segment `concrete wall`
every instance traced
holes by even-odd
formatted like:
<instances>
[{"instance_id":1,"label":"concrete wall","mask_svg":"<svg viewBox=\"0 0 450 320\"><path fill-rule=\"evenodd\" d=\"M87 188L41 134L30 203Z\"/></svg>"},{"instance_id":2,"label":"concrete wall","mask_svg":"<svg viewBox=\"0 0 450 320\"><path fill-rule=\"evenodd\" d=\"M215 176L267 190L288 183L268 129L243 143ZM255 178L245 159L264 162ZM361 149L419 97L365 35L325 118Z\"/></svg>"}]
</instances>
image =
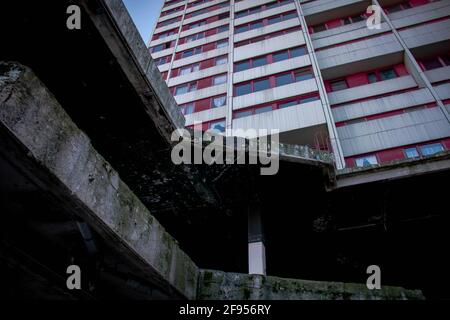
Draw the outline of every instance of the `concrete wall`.
<instances>
[{"instance_id":1,"label":"concrete wall","mask_svg":"<svg viewBox=\"0 0 450 320\"><path fill-rule=\"evenodd\" d=\"M85 221L123 256L127 257L129 262L145 272L148 277L170 291L177 292L179 297L195 298L197 285L198 271L196 266L136 196L120 178L118 174L111 166L93 147L88 137L72 121L54 97L33 73L30 69L18 64L1 62L0 67L0 127L24 148L23 156L47 173L45 178L34 176L34 169L31 177L38 185L47 187L54 196L65 200L67 207L72 208L73 213Z\"/></svg>"}]
</instances>

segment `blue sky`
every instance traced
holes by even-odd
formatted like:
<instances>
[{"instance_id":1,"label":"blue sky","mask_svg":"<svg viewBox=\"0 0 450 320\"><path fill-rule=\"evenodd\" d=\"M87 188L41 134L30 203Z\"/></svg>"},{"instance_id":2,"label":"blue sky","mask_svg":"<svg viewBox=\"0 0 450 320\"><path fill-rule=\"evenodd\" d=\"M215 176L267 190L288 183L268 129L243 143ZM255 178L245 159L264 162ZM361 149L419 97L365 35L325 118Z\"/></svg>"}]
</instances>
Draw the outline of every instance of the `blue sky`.
<instances>
[{"instance_id":1,"label":"blue sky","mask_svg":"<svg viewBox=\"0 0 450 320\"><path fill-rule=\"evenodd\" d=\"M127 8L143 39L147 45L151 34L153 30L154 24L159 14L163 0L122 0Z\"/></svg>"}]
</instances>

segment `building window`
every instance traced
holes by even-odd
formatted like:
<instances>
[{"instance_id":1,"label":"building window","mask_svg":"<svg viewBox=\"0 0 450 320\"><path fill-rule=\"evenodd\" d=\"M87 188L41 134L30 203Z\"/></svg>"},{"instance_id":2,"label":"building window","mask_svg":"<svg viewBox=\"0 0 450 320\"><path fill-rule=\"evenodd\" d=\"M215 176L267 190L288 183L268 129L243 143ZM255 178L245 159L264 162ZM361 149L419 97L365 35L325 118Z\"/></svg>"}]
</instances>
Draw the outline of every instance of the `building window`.
<instances>
[{"instance_id":1,"label":"building window","mask_svg":"<svg viewBox=\"0 0 450 320\"><path fill-rule=\"evenodd\" d=\"M235 30L235 33L241 33L245 32L249 30L249 26L247 25L243 25L241 26L237 26Z\"/></svg>"},{"instance_id":2,"label":"building window","mask_svg":"<svg viewBox=\"0 0 450 320\"><path fill-rule=\"evenodd\" d=\"M183 53L182 51L182 58L190 57L191 56L202 53L202 47L199 47L192 49L184 51Z\"/></svg>"},{"instance_id":3,"label":"building window","mask_svg":"<svg viewBox=\"0 0 450 320\"><path fill-rule=\"evenodd\" d=\"M260 28L262 28L264 25L262 21L258 21L260 22L251 23L250 26L250 28L248 29L252 30Z\"/></svg>"},{"instance_id":4,"label":"building window","mask_svg":"<svg viewBox=\"0 0 450 320\"><path fill-rule=\"evenodd\" d=\"M378 164L378 160L376 156L374 155L370 155L372 156L367 156L359 158L356 159L356 163L357 167L367 167Z\"/></svg>"},{"instance_id":5,"label":"building window","mask_svg":"<svg viewBox=\"0 0 450 320\"><path fill-rule=\"evenodd\" d=\"M235 89L235 93L237 97L238 96L249 94L252 92L252 88L251 83L247 83L242 85L237 85Z\"/></svg>"},{"instance_id":6,"label":"building window","mask_svg":"<svg viewBox=\"0 0 450 320\"><path fill-rule=\"evenodd\" d=\"M445 54L447 55L443 55L442 58L443 61L446 66L450 66L450 54Z\"/></svg>"},{"instance_id":7,"label":"building window","mask_svg":"<svg viewBox=\"0 0 450 320\"><path fill-rule=\"evenodd\" d=\"M298 102L295 100L293 101L286 102L279 104L278 108L281 109L287 108L293 106L298 105Z\"/></svg>"},{"instance_id":8,"label":"building window","mask_svg":"<svg viewBox=\"0 0 450 320\"><path fill-rule=\"evenodd\" d=\"M388 69L380 72L381 79L382 81L396 78L397 76L397 75L394 69Z\"/></svg>"},{"instance_id":9,"label":"building window","mask_svg":"<svg viewBox=\"0 0 450 320\"><path fill-rule=\"evenodd\" d=\"M217 30L217 34L218 33L224 32L229 30L229 25L227 24L228 25L219 26Z\"/></svg>"},{"instance_id":10,"label":"building window","mask_svg":"<svg viewBox=\"0 0 450 320\"><path fill-rule=\"evenodd\" d=\"M186 42L191 42L201 39L205 37L205 33L204 32L200 32L202 33L199 33L189 36L186 38Z\"/></svg>"},{"instance_id":11,"label":"building window","mask_svg":"<svg viewBox=\"0 0 450 320\"><path fill-rule=\"evenodd\" d=\"M182 105L181 108L183 114L186 115L194 113L194 104L192 103L187 103L189 104Z\"/></svg>"},{"instance_id":12,"label":"building window","mask_svg":"<svg viewBox=\"0 0 450 320\"><path fill-rule=\"evenodd\" d=\"M308 80L313 78L313 75L311 71L309 70L299 70L301 71L297 71L294 73L295 79L295 81L303 81Z\"/></svg>"},{"instance_id":13,"label":"building window","mask_svg":"<svg viewBox=\"0 0 450 320\"><path fill-rule=\"evenodd\" d=\"M312 27L314 32L315 33L320 32L328 30L327 29L325 24L320 24Z\"/></svg>"},{"instance_id":14,"label":"building window","mask_svg":"<svg viewBox=\"0 0 450 320\"><path fill-rule=\"evenodd\" d=\"M228 63L228 57L226 56L222 56L224 57L220 57L216 58L215 63L216 66L226 64Z\"/></svg>"},{"instance_id":15,"label":"building window","mask_svg":"<svg viewBox=\"0 0 450 320\"><path fill-rule=\"evenodd\" d=\"M213 98L212 103L212 107L215 108L219 107L227 105L226 104L226 100L227 100L225 95L219 97Z\"/></svg>"},{"instance_id":16,"label":"building window","mask_svg":"<svg viewBox=\"0 0 450 320\"><path fill-rule=\"evenodd\" d=\"M223 48L228 46L228 40L221 40L223 41L218 41L216 45L216 49Z\"/></svg>"},{"instance_id":17,"label":"building window","mask_svg":"<svg viewBox=\"0 0 450 320\"><path fill-rule=\"evenodd\" d=\"M365 16L363 14L359 14L359 15L352 16L351 19L353 23L355 23L365 20Z\"/></svg>"},{"instance_id":18,"label":"building window","mask_svg":"<svg viewBox=\"0 0 450 320\"><path fill-rule=\"evenodd\" d=\"M156 46L152 48L152 53L160 52L161 51L171 48L173 44L173 42L166 42L168 43L164 43Z\"/></svg>"},{"instance_id":19,"label":"building window","mask_svg":"<svg viewBox=\"0 0 450 320\"><path fill-rule=\"evenodd\" d=\"M378 80L376 73L372 73L374 72L368 74L368 79L369 83L376 83Z\"/></svg>"},{"instance_id":20,"label":"building window","mask_svg":"<svg viewBox=\"0 0 450 320\"><path fill-rule=\"evenodd\" d=\"M253 115L253 112L251 111L239 111L241 112L237 112L234 114L234 118L241 118Z\"/></svg>"},{"instance_id":21,"label":"building window","mask_svg":"<svg viewBox=\"0 0 450 320\"><path fill-rule=\"evenodd\" d=\"M306 69L304 70L295 70L288 73L275 75L262 79L254 80L249 83L242 85L235 86L235 96L237 96L259 91L265 90L273 87L277 87L282 86L312 78L314 78L310 69Z\"/></svg>"},{"instance_id":22,"label":"building window","mask_svg":"<svg viewBox=\"0 0 450 320\"><path fill-rule=\"evenodd\" d=\"M300 100L300 104L307 103L319 100L319 96L318 95L314 95L314 96L307 97L305 98L301 98Z\"/></svg>"},{"instance_id":23,"label":"building window","mask_svg":"<svg viewBox=\"0 0 450 320\"><path fill-rule=\"evenodd\" d=\"M427 156L428 156L444 151L444 150L443 146L439 143L434 143L436 144L432 144L421 146L420 148L422 155Z\"/></svg>"},{"instance_id":24,"label":"building window","mask_svg":"<svg viewBox=\"0 0 450 320\"><path fill-rule=\"evenodd\" d=\"M291 49L291 56L293 57L297 57L302 56L307 54L307 51L305 47L299 47L297 48Z\"/></svg>"},{"instance_id":25,"label":"building window","mask_svg":"<svg viewBox=\"0 0 450 320\"><path fill-rule=\"evenodd\" d=\"M262 66L267 64L267 58L265 57L259 57L261 58L256 58L252 59L252 67L254 68Z\"/></svg>"},{"instance_id":26,"label":"building window","mask_svg":"<svg viewBox=\"0 0 450 320\"><path fill-rule=\"evenodd\" d=\"M175 96L177 95L184 94L190 92L192 92L197 90L197 84L198 83L194 82L193 83L181 85L181 86L176 87L175 92Z\"/></svg>"},{"instance_id":27,"label":"building window","mask_svg":"<svg viewBox=\"0 0 450 320\"><path fill-rule=\"evenodd\" d=\"M200 70L200 65L198 64L194 64L189 66L183 67L180 70L180 75L186 75Z\"/></svg>"},{"instance_id":28,"label":"building window","mask_svg":"<svg viewBox=\"0 0 450 320\"><path fill-rule=\"evenodd\" d=\"M440 58L436 58L438 57L422 61L422 63L424 67L425 70L430 70L440 68L442 67L442 65L439 59Z\"/></svg>"},{"instance_id":29,"label":"building window","mask_svg":"<svg viewBox=\"0 0 450 320\"><path fill-rule=\"evenodd\" d=\"M262 107L255 109L255 114L258 114L272 111L272 106L264 106L266 107Z\"/></svg>"},{"instance_id":30,"label":"building window","mask_svg":"<svg viewBox=\"0 0 450 320\"><path fill-rule=\"evenodd\" d=\"M260 80L254 81L254 92L262 91L270 88L270 83L269 79L262 79L264 80Z\"/></svg>"},{"instance_id":31,"label":"building window","mask_svg":"<svg viewBox=\"0 0 450 320\"><path fill-rule=\"evenodd\" d=\"M225 132L225 121L219 121L215 122L212 122L210 125L210 129L217 130L221 132Z\"/></svg>"},{"instance_id":32,"label":"building window","mask_svg":"<svg viewBox=\"0 0 450 320\"><path fill-rule=\"evenodd\" d=\"M235 71L238 72L246 70L251 68L250 64L250 60L245 60L247 61L240 62L235 64Z\"/></svg>"},{"instance_id":33,"label":"building window","mask_svg":"<svg viewBox=\"0 0 450 320\"><path fill-rule=\"evenodd\" d=\"M273 62L277 62L289 59L289 54L287 50L285 51L284 51L273 54L272 59L273 57Z\"/></svg>"},{"instance_id":34,"label":"building window","mask_svg":"<svg viewBox=\"0 0 450 320\"><path fill-rule=\"evenodd\" d=\"M409 148L404 150L405 154L406 157L409 158L415 158L419 157L419 154L416 148Z\"/></svg>"},{"instance_id":35,"label":"building window","mask_svg":"<svg viewBox=\"0 0 450 320\"><path fill-rule=\"evenodd\" d=\"M291 83L293 83L293 79L291 74L289 73L290 74L285 74L277 76L276 79L276 86L280 86L287 85Z\"/></svg>"},{"instance_id":36,"label":"building window","mask_svg":"<svg viewBox=\"0 0 450 320\"><path fill-rule=\"evenodd\" d=\"M332 92L333 91L338 91L347 89L348 87L346 80L335 80L330 83Z\"/></svg>"},{"instance_id":37,"label":"building window","mask_svg":"<svg viewBox=\"0 0 450 320\"><path fill-rule=\"evenodd\" d=\"M223 84L227 82L227 75L220 75L213 78L213 83L214 85L218 85Z\"/></svg>"}]
</instances>

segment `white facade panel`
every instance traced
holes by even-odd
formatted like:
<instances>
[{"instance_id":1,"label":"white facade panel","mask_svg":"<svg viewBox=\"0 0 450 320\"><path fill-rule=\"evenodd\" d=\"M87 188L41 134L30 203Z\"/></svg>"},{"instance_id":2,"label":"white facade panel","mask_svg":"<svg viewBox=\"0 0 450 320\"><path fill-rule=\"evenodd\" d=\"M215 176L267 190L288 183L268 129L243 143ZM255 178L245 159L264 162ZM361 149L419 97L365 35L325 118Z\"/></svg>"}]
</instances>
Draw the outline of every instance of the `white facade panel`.
<instances>
[{"instance_id":1,"label":"white facade panel","mask_svg":"<svg viewBox=\"0 0 450 320\"><path fill-rule=\"evenodd\" d=\"M202 70L185 75L181 76L179 76L169 79L168 85L170 87L185 83L190 82L201 79L207 77L219 74L227 73L228 69L228 65L220 65L218 66L217 66Z\"/></svg>"},{"instance_id":2,"label":"white facade panel","mask_svg":"<svg viewBox=\"0 0 450 320\"><path fill-rule=\"evenodd\" d=\"M203 99L214 96L223 94L227 92L227 85L226 83L224 84L218 85L206 88L180 95L175 96L175 99L178 104L183 104L198 100Z\"/></svg>"},{"instance_id":3,"label":"white facade panel","mask_svg":"<svg viewBox=\"0 0 450 320\"><path fill-rule=\"evenodd\" d=\"M354 103L337 107L332 109L335 122L341 122L372 115L396 110L436 102L430 91L426 88L414 91L391 96L376 99L372 100Z\"/></svg>"},{"instance_id":4,"label":"white facade panel","mask_svg":"<svg viewBox=\"0 0 450 320\"><path fill-rule=\"evenodd\" d=\"M450 136L450 127L448 122L440 109L436 108L420 110L390 117L345 126L337 128L345 156L350 156L372 152L400 146L418 143L425 141L434 140L442 138L446 138Z\"/></svg>"},{"instance_id":5,"label":"white facade panel","mask_svg":"<svg viewBox=\"0 0 450 320\"><path fill-rule=\"evenodd\" d=\"M235 62L243 60L257 56L267 54L289 48L304 45L305 43L303 36L301 32L294 32L285 35L273 38L255 43L240 47L234 49L234 60Z\"/></svg>"},{"instance_id":6,"label":"white facade panel","mask_svg":"<svg viewBox=\"0 0 450 320\"><path fill-rule=\"evenodd\" d=\"M417 87L417 84L412 76L406 76L402 77L384 81L374 83L351 88L339 91L329 93L328 96L331 105L340 104L351 101L362 99L368 97L375 96L388 93L411 88Z\"/></svg>"},{"instance_id":7,"label":"white facade panel","mask_svg":"<svg viewBox=\"0 0 450 320\"><path fill-rule=\"evenodd\" d=\"M220 56L225 55L228 53L229 49L228 47L224 47L224 48L217 49L206 52L189 57L173 61L173 67L171 68L176 68L198 62L212 58Z\"/></svg>"},{"instance_id":8,"label":"white facade panel","mask_svg":"<svg viewBox=\"0 0 450 320\"><path fill-rule=\"evenodd\" d=\"M308 54L304 56L298 57L278 62L255 68L239 72L235 72L233 75L233 83L238 83L271 75L279 73L286 71L309 66L312 65Z\"/></svg>"},{"instance_id":9,"label":"white facade panel","mask_svg":"<svg viewBox=\"0 0 450 320\"><path fill-rule=\"evenodd\" d=\"M199 112L193 114L185 115L186 121L186 126L188 126L192 125L196 123L202 123L214 120L222 119L226 117L227 110L227 106L221 106L223 107L209 109Z\"/></svg>"},{"instance_id":10,"label":"white facade panel","mask_svg":"<svg viewBox=\"0 0 450 320\"><path fill-rule=\"evenodd\" d=\"M312 79L304 81L298 82L270 89L241 96L233 98L233 109L236 110L248 107L279 100L300 95L308 93L315 92L318 90L316 79Z\"/></svg>"},{"instance_id":11,"label":"white facade panel","mask_svg":"<svg viewBox=\"0 0 450 320\"><path fill-rule=\"evenodd\" d=\"M321 103L319 100L312 102L273 111L254 115L233 120L233 129L244 129L242 130L252 129L259 130L257 129L279 130L282 132L305 128L322 124L325 124L326 122Z\"/></svg>"}]
</instances>

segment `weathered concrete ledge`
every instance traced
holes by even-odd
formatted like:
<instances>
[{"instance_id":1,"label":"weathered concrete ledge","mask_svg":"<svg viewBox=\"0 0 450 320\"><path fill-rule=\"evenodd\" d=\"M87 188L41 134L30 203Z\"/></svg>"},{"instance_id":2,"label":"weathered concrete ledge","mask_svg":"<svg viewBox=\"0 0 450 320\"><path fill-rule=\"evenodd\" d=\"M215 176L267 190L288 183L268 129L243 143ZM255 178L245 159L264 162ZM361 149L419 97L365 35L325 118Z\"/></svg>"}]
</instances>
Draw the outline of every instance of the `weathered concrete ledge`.
<instances>
[{"instance_id":1,"label":"weathered concrete ledge","mask_svg":"<svg viewBox=\"0 0 450 320\"><path fill-rule=\"evenodd\" d=\"M12 152L17 160L14 165L19 166L32 181L44 190L58 198L63 199L71 213L88 222L113 249L118 251L147 276L147 280L152 281L175 297L192 299L196 297L198 274L198 268L139 200L121 180L118 174L93 147L89 139L72 121L53 96L29 68L17 63L0 62L0 132L6 137L3 143L10 141L10 145L18 146Z\"/></svg>"},{"instance_id":2,"label":"weathered concrete ledge","mask_svg":"<svg viewBox=\"0 0 450 320\"><path fill-rule=\"evenodd\" d=\"M86 0L79 0L80 4L83 5L89 16L102 36L130 81L146 106L146 111L157 124L162 135L170 144L170 138L173 130L177 128L183 128L185 123L185 119L173 96L170 92L156 65L153 60L149 51L139 33L122 0L100 0L99 2L101 9L92 6L92 1Z\"/></svg>"},{"instance_id":3,"label":"weathered concrete ledge","mask_svg":"<svg viewBox=\"0 0 450 320\"><path fill-rule=\"evenodd\" d=\"M209 270L201 270L200 274L198 298L202 300L424 300L421 290L408 290L398 287L392 287L386 286L379 290L368 290L366 286L362 284L300 280L288 279L268 276L240 274Z\"/></svg>"},{"instance_id":4,"label":"weathered concrete ledge","mask_svg":"<svg viewBox=\"0 0 450 320\"><path fill-rule=\"evenodd\" d=\"M379 165L375 165L363 168L346 168L336 172L337 178L337 188L341 188L379 181L389 180L393 180L416 176L434 172L449 170L450 166L450 152L446 151L435 155L416 159L403 159Z\"/></svg>"}]
</instances>

